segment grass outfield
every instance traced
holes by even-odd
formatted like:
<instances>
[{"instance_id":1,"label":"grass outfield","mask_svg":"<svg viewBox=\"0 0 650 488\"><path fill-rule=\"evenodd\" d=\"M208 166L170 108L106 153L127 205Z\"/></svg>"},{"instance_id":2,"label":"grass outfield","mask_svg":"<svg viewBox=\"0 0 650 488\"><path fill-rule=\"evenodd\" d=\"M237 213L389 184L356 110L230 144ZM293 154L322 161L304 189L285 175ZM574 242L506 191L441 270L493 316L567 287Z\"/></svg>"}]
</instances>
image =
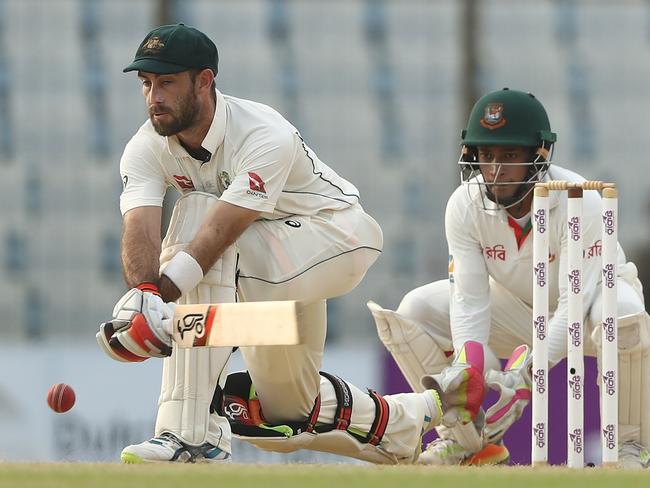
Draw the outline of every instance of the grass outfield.
<instances>
[{"instance_id":1,"label":"grass outfield","mask_svg":"<svg viewBox=\"0 0 650 488\"><path fill-rule=\"evenodd\" d=\"M575 488L579 487L604 488L650 487L650 471L625 471L609 469L595 469L573 470L555 467L533 469L528 467L471 468L436 468L417 466L359 466L337 465L266 465L234 464L226 466L192 465L125 465L111 464L51 463L35 464L0 463L0 487L23 488L101 488L105 487L128 488L240 488L245 487L268 488L272 487L295 488L397 487L456 488L501 488L507 486L516 486L522 488Z\"/></svg>"}]
</instances>

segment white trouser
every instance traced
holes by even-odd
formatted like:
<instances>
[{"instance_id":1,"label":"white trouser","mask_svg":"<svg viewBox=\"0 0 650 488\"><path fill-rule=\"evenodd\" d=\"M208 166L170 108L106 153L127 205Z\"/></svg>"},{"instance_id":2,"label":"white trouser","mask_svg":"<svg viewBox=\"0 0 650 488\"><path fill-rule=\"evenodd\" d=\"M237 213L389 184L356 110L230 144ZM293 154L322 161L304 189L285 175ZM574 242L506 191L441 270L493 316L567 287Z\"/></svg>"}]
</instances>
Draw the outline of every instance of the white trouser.
<instances>
[{"instance_id":1,"label":"white trouser","mask_svg":"<svg viewBox=\"0 0 650 488\"><path fill-rule=\"evenodd\" d=\"M341 211L326 211L314 216L295 216L281 220L254 222L244 233L236 243L239 255L238 293L241 301L292 300L319 300L346 294L356 286L379 255L382 247L382 234L378 224L357 205ZM307 418L312 408L319 389L320 379L319 375L326 333L326 311L324 307L319 313L314 315L303 344L295 346L243 347L241 351L268 421L272 423Z\"/></svg>"},{"instance_id":2,"label":"white trouser","mask_svg":"<svg viewBox=\"0 0 650 488\"><path fill-rule=\"evenodd\" d=\"M287 300L321 300L346 294L358 284L379 255L383 244L381 229L375 221L357 205L341 211L325 211L313 216L298 216L272 221L257 221L248 228L236 243L239 255L238 293L242 301ZM320 308L314 308L303 344L294 346L242 347L241 351L261 404L265 418L269 423L303 420L309 416L316 398L320 393L321 405L318 423L333 423L337 401L334 391L328 381L321 381L320 372L327 325L325 302L321 302ZM426 410L421 394L386 396L391 408L389 422L380 447L390 455L377 458L367 452L354 455L363 459L385 462L413 459L425 422L423 414ZM350 384L356 396L350 427L367 432L375 418L375 403L367 396ZM352 456L349 445L342 440L329 447L319 449ZM292 443L265 444L265 448L282 450L300 448Z\"/></svg>"},{"instance_id":3,"label":"white trouser","mask_svg":"<svg viewBox=\"0 0 650 488\"><path fill-rule=\"evenodd\" d=\"M507 359L515 348L522 344L532 345L532 308L494 281L490 280L491 325L488 346L500 359ZM449 311L449 280L440 280L415 289L406 294L397 310L402 315L418 323L431 335L435 337L440 347L446 351L453 351ZM645 310L644 303L637 290L626 281L618 279L618 304L619 316L635 314ZM596 356L596 348L590 337L595 324L600 328L600 293L590 308L586 322L584 350L586 355Z\"/></svg>"}]
</instances>

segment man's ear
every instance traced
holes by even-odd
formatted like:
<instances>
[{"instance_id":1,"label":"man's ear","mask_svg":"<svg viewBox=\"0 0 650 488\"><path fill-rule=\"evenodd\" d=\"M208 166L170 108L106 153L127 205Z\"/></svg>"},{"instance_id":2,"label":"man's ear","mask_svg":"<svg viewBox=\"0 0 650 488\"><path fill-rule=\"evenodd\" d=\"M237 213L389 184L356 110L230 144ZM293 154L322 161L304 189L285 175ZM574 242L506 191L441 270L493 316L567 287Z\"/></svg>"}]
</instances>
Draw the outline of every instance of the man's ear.
<instances>
[{"instance_id":1,"label":"man's ear","mask_svg":"<svg viewBox=\"0 0 650 488\"><path fill-rule=\"evenodd\" d=\"M214 82L215 78L214 73L211 69L207 68L198 73L196 80L197 86L200 91L207 90L205 91L214 90Z\"/></svg>"}]
</instances>

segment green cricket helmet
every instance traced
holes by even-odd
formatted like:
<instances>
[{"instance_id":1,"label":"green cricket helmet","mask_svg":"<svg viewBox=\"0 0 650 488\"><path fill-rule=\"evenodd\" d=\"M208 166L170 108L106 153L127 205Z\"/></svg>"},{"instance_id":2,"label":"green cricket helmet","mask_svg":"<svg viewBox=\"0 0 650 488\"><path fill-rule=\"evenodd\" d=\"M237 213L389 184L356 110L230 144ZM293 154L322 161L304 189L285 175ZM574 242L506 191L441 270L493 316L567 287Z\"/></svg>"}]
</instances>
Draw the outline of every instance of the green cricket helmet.
<instances>
[{"instance_id":1,"label":"green cricket helmet","mask_svg":"<svg viewBox=\"0 0 650 488\"><path fill-rule=\"evenodd\" d=\"M485 95L476 102L471 111L467 127L461 132L462 148L459 164L461 168L461 183L466 184L477 184L481 186L482 192L488 199L507 209L523 200L532 189L535 182L540 181L546 173L552 156L552 149L556 139L556 134L552 132L546 111L541 103L530 93L505 88ZM531 161L524 163L516 163L528 166L526 179L519 182L520 186L516 194L506 200L499 201L489 189L481 174L477 151L478 146L527 147L531 149ZM488 182L492 185L500 183Z\"/></svg>"}]
</instances>

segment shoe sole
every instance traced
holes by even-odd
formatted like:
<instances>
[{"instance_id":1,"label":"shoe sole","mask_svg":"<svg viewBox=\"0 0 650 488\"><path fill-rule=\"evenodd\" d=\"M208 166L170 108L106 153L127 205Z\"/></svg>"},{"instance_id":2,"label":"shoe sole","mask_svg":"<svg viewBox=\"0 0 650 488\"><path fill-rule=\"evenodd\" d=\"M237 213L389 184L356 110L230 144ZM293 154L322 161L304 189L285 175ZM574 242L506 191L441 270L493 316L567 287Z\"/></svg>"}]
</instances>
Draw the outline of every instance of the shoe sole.
<instances>
[{"instance_id":1,"label":"shoe sole","mask_svg":"<svg viewBox=\"0 0 650 488\"><path fill-rule=\"evenodd\" d=\"M123 464L143 464L151 462L144 459L134 454L130 453L126 453L122 452L120 457Z\"/></svg>"},{"instance_id":2,"label":"shoe sole","mask_svg":"<svg viewBox=\"0 0 650 488\"><path fill-rule=\"evenodd\" d=\"M121 453L120 457L123 464L144 464L167 463L183 463L183 461L157 460L148 460L140 457L135 454L131 453ZM199 458L194 460L194 463L231 463L233 458L229 455L226 459ZM189 464L191 462L184 462Z\"/></svg>"}]
</instances>

